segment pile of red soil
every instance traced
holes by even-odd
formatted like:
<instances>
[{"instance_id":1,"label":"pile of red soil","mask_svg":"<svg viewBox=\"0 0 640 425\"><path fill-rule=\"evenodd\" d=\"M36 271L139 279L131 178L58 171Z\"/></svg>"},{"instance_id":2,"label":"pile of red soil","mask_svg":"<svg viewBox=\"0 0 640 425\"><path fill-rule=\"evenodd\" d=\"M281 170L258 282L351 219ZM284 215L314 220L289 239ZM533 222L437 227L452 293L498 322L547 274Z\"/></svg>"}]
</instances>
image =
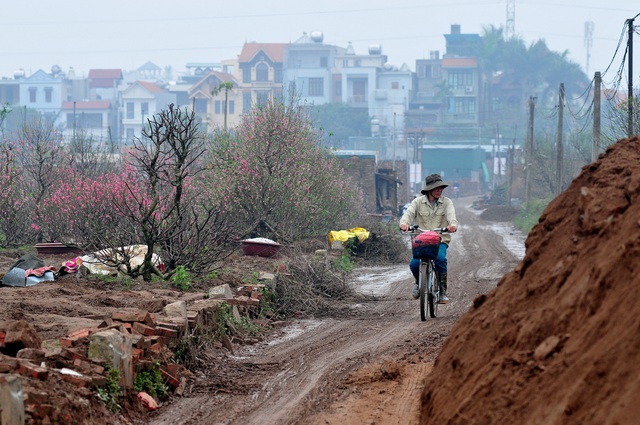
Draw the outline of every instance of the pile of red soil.
<instances>
[{"instance_id":1,"label":"pile of red soil","mask_svg":"<svg viewBox=\"0 0 640 425\"><path fill-rule=\"evenodd\" d=\"M478 297L468 313L458 321L439 356L422 394L421 424L474 424L631 424L640 422L640 375L637 371L640 363L640 137L618 141L595 162L586 166L566 191L552 201L528 236L525 257L517 267L503 278L491 293Z\"/></svg>"}]
</instances>

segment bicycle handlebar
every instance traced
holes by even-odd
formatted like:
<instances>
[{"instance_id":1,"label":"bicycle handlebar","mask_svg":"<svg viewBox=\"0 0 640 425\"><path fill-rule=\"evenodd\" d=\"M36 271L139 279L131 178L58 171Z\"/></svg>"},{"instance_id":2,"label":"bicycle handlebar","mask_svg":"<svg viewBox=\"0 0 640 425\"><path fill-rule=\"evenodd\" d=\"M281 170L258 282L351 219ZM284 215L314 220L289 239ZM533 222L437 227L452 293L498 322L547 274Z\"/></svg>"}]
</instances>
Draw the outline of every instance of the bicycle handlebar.
<instances>
[{"instance_id":1,"label":"bicycle handlebar","mask_svg":"<svg viewBox=\"0 0 640 425\"><path fill-rule=\"evenodd\" d=\"M410 226L407 231L414 232L418 231L422 232L429 231L433 231L439 233L448 233L448 229L446 227L431 229L424 229L420 228L416 223L416 225Z\"/></svg>"}]
</instances>

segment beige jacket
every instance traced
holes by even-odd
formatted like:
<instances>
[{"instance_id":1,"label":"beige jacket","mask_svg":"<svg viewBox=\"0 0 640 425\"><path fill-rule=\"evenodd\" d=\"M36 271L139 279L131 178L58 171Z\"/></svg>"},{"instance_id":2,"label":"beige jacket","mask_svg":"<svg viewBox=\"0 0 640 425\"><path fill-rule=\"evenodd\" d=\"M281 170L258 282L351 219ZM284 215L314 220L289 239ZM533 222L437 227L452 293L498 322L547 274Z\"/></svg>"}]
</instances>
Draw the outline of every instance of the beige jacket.
<instances>
[{"instance_id":1,"label":"beige jacket","mask_svg":"<svg viewBox=\"0 0 640 425\"><path fill-rule=\"evenodd\" d=\"M449 198L442 196L438 200L434 209L428 201L427 195L423 195L414 199L401 218L399 224L405 224L409 225L416 224L423 229L432 229L446 227L450 225L458 226L458 224L453 203ZM442 241L448 245L451 240L451 235L447 233L442 233Z\"/></svg>"}]
</instances>

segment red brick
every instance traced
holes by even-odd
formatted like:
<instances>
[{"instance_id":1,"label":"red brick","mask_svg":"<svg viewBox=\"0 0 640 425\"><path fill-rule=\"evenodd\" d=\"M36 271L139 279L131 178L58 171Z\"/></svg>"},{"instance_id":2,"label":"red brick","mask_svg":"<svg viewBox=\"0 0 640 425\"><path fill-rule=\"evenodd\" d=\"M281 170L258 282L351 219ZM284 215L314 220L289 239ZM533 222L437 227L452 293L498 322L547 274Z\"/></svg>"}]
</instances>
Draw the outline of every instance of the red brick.
<instances>
[{"instance_id":1,"label":"red brick","mask_svg":"<svg viewBox=\"0 0 640 425\"><path fill-rule=\"evenodd\" d=\"M132 356L133 362L137 362L140 359L144 357L144 350L139 348L132 348Z\"/></svg>"},{"instance_id":2,"label":"red brick","mask_svg":"<svg viewBox=\"0 0 640 425\"><path fill-rule=\"evenodd\" d=\"M151 314L147 311L142 310L137 312L114 312L111 316L113 320L117 320L121 322L141 322L149 326L154 326L155 320Z\"/></svg>"},{"instance_id":3,"label":"red brick","mask_svg":"<svg viewBox=\"0 0 640 425\"><path fill-rule=\"evenodd\" d=\"M43 381L47 379L49 373L48 369L40 367L28 361L21 360L23 361L19 361L18 372L21 375L37 379L43 380Z\"/></svg>"},{"instance_id":4,"label":"red brick","mask_svg":"<svg viewBox=\"0 0 640 425\"><path fill-rule=\"evenodd\" d=\"M76 359L73 361L73 365L78 368L83 372L87 373L91 372L95 373L100 374L104 373L105 368L100 365L92 363L92 362L80 359Z\"/></svg>"},{"instance_id":5,"label":"red brick","mask_svg":"<svg viewBox=\"0 0 640 425\"><path fill-rule=\"evenodd\" d=\"M96 375L91 377L91 380L94 387L102 387L106 386L107 382L107 378L104 376L100 375Z\"/></svg>"},{"instance_id":6,"label":"red brick","mask_svg":"<svg viewBox=\"0 0 640 425\"><path fill-rule=\"evenodd\" d=\"M144 324L140 322L134 322L132 326L133 330L134 329L141 334L147 336L152 336L157 335L156 330L152 327Z\"/></svg>"},{"instance_id":7,"label":"red brick","mask_svg":"<svg viewBox=\"0 0 640 425\"><path fill-rule=\"evenodd\" d=\"M110 317L106 317L100 325L98 325L98 328L106 328L110 327L114 325L114 322L112 318Z\"/></svg>"},{"instance_id":8,"label":"red brick","mask_svg":"<svg viewBox=\"0 0 640 425\"><path fill-rule=\"evenodd\" d=\"M178 331L183 331L185 328L185 324L184 320L179 322L157 322L156 326L171 329Z\"/></svg>"},{"instance_id":9,"label":"red brick","mask_svg":"<svg viewBox=\"0 0 640 425\"><path fill-rule=\"evenodd\" d=\"M167 381L174 389L178 387L180 385L180 381L176 377L172 375L167 371L162 368L161 367L160 371Z\"/></svg>"},{"instance_id":10,"label":"red brick","mask_svg":"<svg viewBox=\"0 0 640 425\"><path fill-rule=\"evenodd\" d=\"M63 348L61 352L61 356L69 360L73 361L77 359L80 359L88 361L88 358L84 355L85 354L80 352L76 349L68 348Z\"/></svg>"},{"instance_id":11,"label":"red brick","mask_svg":"<svg viewBox=\"0 0 640 425\"><path fill-rule=\"evenodd\" d=\"M0 354L0 373L9 373L14 371L18 369L18 360L15 358L7 356L1 356Z\"/></svg>"},{"instance_id":12,"label":"red brick","mask_svg":"<svg viewBox=\"0 0 640 425\"><path fill-rule=\"evenodd\" d=\"M91 329L85 328L86 329L81 329L71 333L66 336L69 338L78 338L76 339L84 338L88 336L89 336L92 331Z\"/></svg>"},{"instance_id":13,"label":"red brick","mask_svg":"<svg viewBox=\"0 0 640 425\"><path fill-rule=\"evenodd\" d=\"M71 383L80 388L89 388L92 386L93 382L92 378L84 376L78 376L66 374L60 374L61 379Z\"/></svg>"},{"instance_id":14,"label":"red brick","mask_svg":"<svg viewBox=\"0 0 640 425\"><path fill-rule=\"evenodd\" d=\"M180 333L176 330L162 327L157 327L156 330L159 335L164 337L171 338L178 338L179 334Z\"/></svg>"}]
</instances>

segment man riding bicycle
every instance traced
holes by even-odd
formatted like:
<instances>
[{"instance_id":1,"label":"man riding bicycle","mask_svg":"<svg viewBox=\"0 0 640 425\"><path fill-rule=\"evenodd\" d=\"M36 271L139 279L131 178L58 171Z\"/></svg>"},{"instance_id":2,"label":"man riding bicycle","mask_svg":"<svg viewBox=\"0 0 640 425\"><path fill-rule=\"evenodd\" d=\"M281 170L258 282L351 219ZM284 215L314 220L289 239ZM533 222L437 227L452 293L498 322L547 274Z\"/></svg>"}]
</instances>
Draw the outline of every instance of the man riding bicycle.
<instances>
[{"instance_id":1,"label":"man riding bicycle","mask_svg":"<svg viewBox=\"0 0 640 425\"><path fill-rule=\"evenodd\" d=\"M458 224L452 199L442 196L443 189L450 185L442 181L440 174L432 174L427 176L421 192L423 196L418 197L414 199L401 217L399 226L402 231L407 231L413 222L423 229L447 228L448 232L453 233L457 231ZM437 258L434 262L440 285L440 298L439 303L444 304L448 303L447 290L447 263L446 252L452 237L445 232L442 238ZM413 258L409 265L411 271L415 279L415 283L412 294L414 299L419 299L419 290L418 285L420 260Z\"/></svg>"}]
</instances>

